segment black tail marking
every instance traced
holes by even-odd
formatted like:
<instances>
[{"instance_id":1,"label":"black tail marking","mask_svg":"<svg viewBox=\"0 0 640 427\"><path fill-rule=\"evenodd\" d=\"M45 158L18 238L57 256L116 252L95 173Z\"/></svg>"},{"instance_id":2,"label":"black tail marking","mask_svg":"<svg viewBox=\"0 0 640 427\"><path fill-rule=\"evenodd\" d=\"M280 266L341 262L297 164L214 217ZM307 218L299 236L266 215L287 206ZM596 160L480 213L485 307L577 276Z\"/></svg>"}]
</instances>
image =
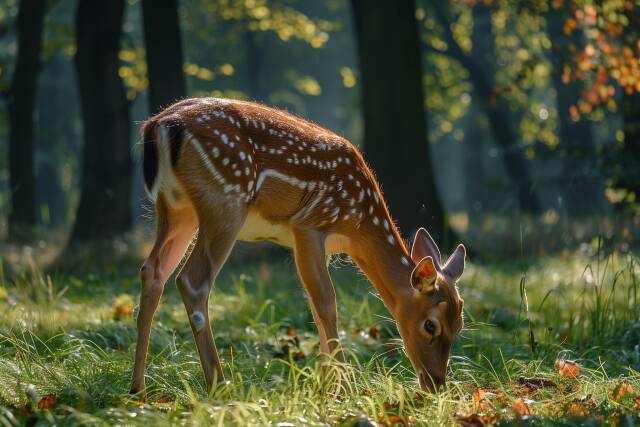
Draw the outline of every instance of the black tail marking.
<instances>
[{"instance_id":1,"label":"black tail marking","mask_svg":"<svg viewBox=\"0 0 640 427\"><path fill-rule=\"evenodd\" d=\"M165 123L165 126L167 126L172 166L176 166L178 160L181 147L182 143L182 139L184 130L184 124L180 122L173 122L171 123Z\"/></svg>"},{"instance_id":2,"label":"black tail marking","mask_svg":"<svg viewBox=\"0 0 640 427\"><path fill-rule=\"evenodd\" d=\"M158 147L155 141L157 122L153 121L154 122L148 122L144 124L142 129L143 147L143 174L146 187L149 192L151 192L152 187L158 173L159 162Z\"/></svg>"}]
</instances>

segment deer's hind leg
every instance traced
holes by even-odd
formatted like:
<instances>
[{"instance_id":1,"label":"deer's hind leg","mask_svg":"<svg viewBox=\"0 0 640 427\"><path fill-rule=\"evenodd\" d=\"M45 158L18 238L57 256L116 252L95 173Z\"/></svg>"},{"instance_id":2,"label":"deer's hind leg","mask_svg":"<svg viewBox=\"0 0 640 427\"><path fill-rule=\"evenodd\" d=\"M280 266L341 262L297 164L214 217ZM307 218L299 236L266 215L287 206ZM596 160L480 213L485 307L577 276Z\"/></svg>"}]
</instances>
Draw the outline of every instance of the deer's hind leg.
<instances>
[{"instance_id":1,"label":"deer's hind leg","mask_svg":"<svg viewBox=\"0 0 640 427\"><path fill-rule=\"evenodd\" d=\"M140 271L141 289L139 311L137 319L137 339L135 361L132 384L130 393L144 396L145 386L145 368L152 321L160 300L166 282L175 269L187 250L197 226L197 218L192 208L188 207L179 210L171 209L166 202L162 194L160 194L156 204L156 239L150 254L142 266Z\"/></svg>"},{"instance_id":2,"label":"deer's hind leg","mask_svg":"<svg viewBox=\"0 0 640 427\"><path fill-rule=\"evenodd\" d=\"M204 373L208 391L213 388L214 383L219 383L224 380L222 368L215 344L209 319L208 306L209 297L214 281L232 249L237 235L241 228L246 217L246 208L237 206L227 209L218 207L200 215L200 226L196 243L194 248L183 268L177 277L176 282L187 312L201 363Z\"/></svg>"}]
</instances>

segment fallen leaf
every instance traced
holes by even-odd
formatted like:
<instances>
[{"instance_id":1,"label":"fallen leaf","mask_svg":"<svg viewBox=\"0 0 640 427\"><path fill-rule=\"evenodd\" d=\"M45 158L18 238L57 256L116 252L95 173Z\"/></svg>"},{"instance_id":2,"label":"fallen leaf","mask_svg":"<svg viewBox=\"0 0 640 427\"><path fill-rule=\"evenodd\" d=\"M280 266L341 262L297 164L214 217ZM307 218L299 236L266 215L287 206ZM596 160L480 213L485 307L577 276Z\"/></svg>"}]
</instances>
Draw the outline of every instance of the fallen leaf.
<instances>
[{"instance_id":1,"label":"fallen leaf","mask_svg":"<svg viewBox=\"0 0 640 427\"><path fill-rule=\"evenodd\" d=\"M616 402L620 402L627 394L631 395L634 393L634 389L630 384L620 383L614 387L614 389L609 392L609 397Z\"/></svg>"},{"instance_id":2,"label":"fallen leaf","mask_svg":"<svg viewBox=\"0 0 640 427\"><path fill-rule=\"evenodd\" d=\"M477 388L473 393L473 395L472 396L474 401L478 402L484 399L485 399L485 393L483 389L481 388Z\"/></svg>"},{"instance_id":3,"label":"fallen leaf","mask_svg":"<svg viewBox=\"0 0 640 427\"><path fill-rule=\"evenodd\" d=\"M397 415L390 415L388 418L390 426L391 425L397 424L401 424L404 426L408 426L409 424L408 420L405 417Z\"/></svg>"},{"instance_id":4,"label":"fallen leaf","mask_svg":"<svg viewBox=\"0 0 640 427\"><path fill-rule=\"evenodd\" d=\"M472 396L474 403L474 409L476 413L480 413L488 411L491 407L490 402L486 398L486 393L482 388L478 388L473 392Z\"/></svg>"},{"instance_id":5,"label":"fallen leaf","mask_svg":"<svg viewBox=\"0 0 640 427\"><path fill-rule=\"evenodd\" d=\"M525 415L530 415L531 413L530 407L526 404L522 398L519 398L515 400L511 406L511 408L516 414L520 416Z\"/></svg>"},{"instance_id":6,"label":"fallen leaf","mask_svg":"<svg viewBox=\"0 0 640 427\"><path fill-rule=\"evenodd\" d=\"M584 417L588 415L590 411L588 407L582 403L578 402L573 402L567 407L566 412L569 416L576 417Z\"/></svg>"},{"instance_id":7,"label":"fallen leaf","mask_svg":"<svg viewBox=\"0 0 640 427\"><path fill-rule=\"evenodd\" d=\"M562 359L557 359L555 363L559 370L559 375L563 377L573 379L577 378L580 374L580 367L576 362Z\"/></svg>"},{"instance_id":8,"label":"fallen leaf","mask_svg":"<svg viewBox=\"0 0 640 427\"><path fill-rule=\"evenodd\" d=\"M504 403L508 400L506 395L503 391L499 390L496 393L496 395L501 402Z\"/></svg>"},{"instance_id":9,"label":"fallen leaf","mask_svg":"<svg viewBox=\"0 0 640 427\"><path fill-rule=\"evenodd\" d=\"M369 335L373 338L377 338L380 334L381 330L379 327L375 326L371 326L368 331Z\"/></svg>"},{"instance_id":10,"label":"fallen leaf","mask_svg":"<svg viewBox=\"0 0 640 427\"><path fill-rule=\"evenodd\" d=\"M553 381L541 378L531 378L521 377L518 379L518 383L534 391L541 388L556 387L556 385Z\"/></svg>"},{"instance_id":11,"label":"fallen leaf","mask_svg":"<svg viewBox=\"0 0 640 427\"><path fill-rule=\"evenodd\" d=\"M120 294L114 298L112 305L112 316L115 321L122 320L132 315L135 307L135 302L132 296L128 294Z\"/></svg>"},{"instance_id":12,"label":"fallen leaf","mask_svg":"<svg viewBox=\"0 0 640 427\"><path fill-rule=\"evenodd\" d=\"M459 424L464 427L481 427L485 425L481 417L475 414L465 415L459 414L455 414L454 417Z\"/></svg>"},{"instance_id":13,"label":"fallen leaf","mask_svg":"<svg viewBox=\"0 0 640 427\"><path fill-rule=\"evenodd\" d=\"M157 399L156 403L162 403L164 404L169 403L173 403L174 401L174 399L168 396L163 395Z\"/></svg>"},{"instance_id":14,"label":"fallen leaf","mask_svg":"<svg viewBox=\"0 0 640 427\"><path fill-rule=\"evenodd\" d=\"M42 398L37 404L37 409L44 410L48 410L52 409L55 405L56 401L56 396L52 394L50 394L43 397Z\"/></svg>"}]
</instances>

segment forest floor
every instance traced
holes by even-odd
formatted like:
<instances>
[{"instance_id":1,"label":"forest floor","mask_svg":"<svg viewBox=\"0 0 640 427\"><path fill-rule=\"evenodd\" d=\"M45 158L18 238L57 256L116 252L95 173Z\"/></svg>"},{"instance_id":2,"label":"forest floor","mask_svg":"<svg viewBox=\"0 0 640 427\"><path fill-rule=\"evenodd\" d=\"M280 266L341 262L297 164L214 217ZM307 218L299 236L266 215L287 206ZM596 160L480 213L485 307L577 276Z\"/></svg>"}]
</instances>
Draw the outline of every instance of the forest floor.
<instances>
[{"instance_id":1,"label":"forest floor","mask_svg":"<svg viewBox=\"0 0 640 427\"><path fill-rule=\"evenodd\" d=\"M409 364L400 347L396 327L362 275L348 264L332 271L338 292L341 339L349 363L336 371L346 376L347 392L332 394L332 385L322 381L316 331L290 257L280 261L228 266L221 274L210 303L215 335L228 382L208 397L187 319L174 284L169 282L154 324L147 370L148 400L144 403L128 396L135 345L135 328L132 313L139 287L136 273L115 272L98 275L44 277L35 271L0 282L0 424L114 425L179 424L247 425L471 425L492 424L640 425L640 313L637 305L640 288L640 265L635 255L586 252L508 264L470 264L459 286L465 302L465 329L453 348L447 390L439 395L422 394Z\"/></svg>"}]
</instances>

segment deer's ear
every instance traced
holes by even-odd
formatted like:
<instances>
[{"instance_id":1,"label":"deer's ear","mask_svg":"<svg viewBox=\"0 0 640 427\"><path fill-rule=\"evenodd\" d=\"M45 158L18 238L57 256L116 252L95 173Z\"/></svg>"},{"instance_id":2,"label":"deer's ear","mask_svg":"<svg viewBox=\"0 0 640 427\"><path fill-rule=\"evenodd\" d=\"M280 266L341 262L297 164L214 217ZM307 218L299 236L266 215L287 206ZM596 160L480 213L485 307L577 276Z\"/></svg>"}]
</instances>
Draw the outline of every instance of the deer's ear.
<instances>
[{"instance_id":1,"label":"deer's ear","mask_svg":"<svg viewBox=\"0 0 640 427\"><path fill-rule=\"evenodd\" d=\"M460 244L449 258L444 266L443 265L442 272L452 283L458 280L464 272L465 264L466 250L464 245Z\"/></svg>"},{"instance_id":2,"label":"deer's ear","mask_svg":"<svg viewBox=\"0 0 640 427\"><path fill-rule=\"evenodd\" d=\"M413 243L411 253L411 258L416 264L429 255L433 260L435 266L439 268L441 261L441 255L437 245L426 229L420 228L416 233Z\"/></svg>"},{"instance_id":3,"label":"deer's ear","mask_svg":"<svg viewBox=\"0 0 640 427\"><path fill-rule=\"evenodd\" d=\"M436 284L437 273L435 265L431 256L427 256L418 262L412 273L411 279L413 287L422 293L429 293L437 289L437 282Z\"/></svg>"}]
</instances>

